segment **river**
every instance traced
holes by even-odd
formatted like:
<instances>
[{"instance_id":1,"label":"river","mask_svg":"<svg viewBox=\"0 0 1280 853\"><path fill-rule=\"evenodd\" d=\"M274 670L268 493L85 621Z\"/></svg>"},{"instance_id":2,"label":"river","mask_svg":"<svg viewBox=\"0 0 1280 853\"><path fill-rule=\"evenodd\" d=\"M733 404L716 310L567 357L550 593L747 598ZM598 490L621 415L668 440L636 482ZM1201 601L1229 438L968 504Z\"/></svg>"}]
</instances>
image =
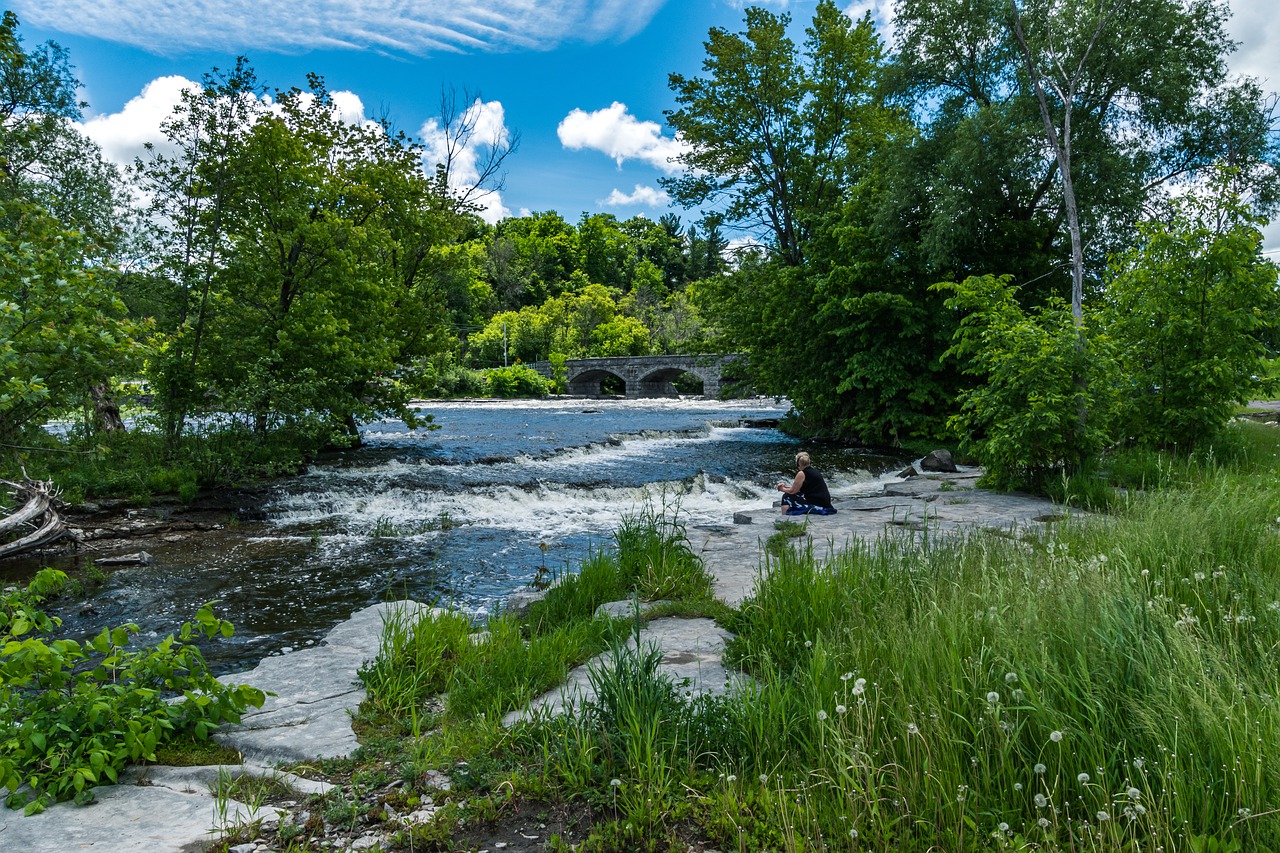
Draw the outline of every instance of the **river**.
<instances>
[{"instance_id":1,"label":"river","mask_svg":"<svg viewBox=\"0 0 1280 853\"><path fill-rule=\"evenodd\" d=\"M732 524L733 511L763 507L777 498L774 482L791 476L798 443L775 429L743 424L779 418L789 406L766 399L724 402L684 398L655 400L578 400L435 402L421 405L439 429L410 429L397 420L366 424L361 448L325 458L302 475L276 484L265 505L267 520L190 540L157 545L152 565L116 569L88 601L69 602L60 613L72 635L123 621L137 622L149 642L168 633L205 601L219 600L218 613L236 624L236 637L206 648L206 657L219 673L246 668L265 656L312 644L355 610L384 599L408 597L450 605L483 622L510 592L531 582L541 570L568 571L593 549L608 547L618 522L650 502L676 508L686 527ZM902 466L902 458L859 448L809 447L836 497L874 489L874 477Z\"/></svg>"}]
</instances>

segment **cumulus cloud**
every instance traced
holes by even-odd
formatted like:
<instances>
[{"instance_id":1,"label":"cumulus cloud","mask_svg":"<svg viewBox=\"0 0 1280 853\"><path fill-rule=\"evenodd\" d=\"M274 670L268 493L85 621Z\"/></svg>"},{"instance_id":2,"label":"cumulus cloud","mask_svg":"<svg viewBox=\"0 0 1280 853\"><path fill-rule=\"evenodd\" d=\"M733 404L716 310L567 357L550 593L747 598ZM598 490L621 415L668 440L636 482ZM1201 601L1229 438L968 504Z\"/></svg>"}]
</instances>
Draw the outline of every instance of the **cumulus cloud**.
<instances>
[{"instance_id":1,"label":"cumulus cloud","mask_svg":"<svg viewBox=\"0 0 1280 853\"><path fill-rule=\"evenodd\" d=\"M423 159L424 169L433 174L438 164L448 164L450 188L457 194L481 206L480 216L491 224L511 214L503 204L500 192L485 186L500 175L490 174L490 158L511 143L511 134L505 124L505 109L500 101L483 101L477 98L463 110L452 127L446 127L437 119L428 119L419 132L425 148Z\"/></svg>"},{"instance_id":2,"label":"cumulus cloud","mask_svg":"<svg viewBox=\"0 0 1280 853\"><path fill-rule=\"evenodd\" d=\"M78 126L84 134L99 145L107 159L121 166L131 165L137 157L145 157L146 144L151 143L155 152L168 155L173 153L161 129L162 123L173 115L174 108L180 103L183 91L200 88L200 84L181 76L172 75L157 78L146 85L138 95L131 99L117 112L99 114L84 121ZM377 126L366 119L361 97L349 91L331 92L336 117L347 123ZM277 109L268 97L265 101L268 109Z\"/></svg>"},{"instance_id":3,"label":"cumulus cloud","mask_svg":"<svg viewBox=\"0 0 1280 853\"><path fill-rule=\"evenodd\" d=\"M606 154L615 160L619 167L628 159L638 160L672 174L681 169L674 159L685 149L678 139L663 136L661 124L650 121L641 121L629 113L625 104L614 102L610 107L590 112L575 107L559 124L557 134L563 146L572 150L596 150Z\"/></svg>"},{"instance_id":4,"label":"cumulus cloud","mask_svg":"<svg viewBox=\"0 0 1280 853\"><path fill-rule=\"evenodd\" d=\"M146 85L140 94L129 100L119 112L96 115L82 123L81 131L99 145L107 159L120 165L129 165L144 153L144 145L149 142L154 144L158 152L169 153L160 128L162 122L172 115L174 107L179 103L184 90L198 88L198 84L184 77L174 75L157 78Z\"/></svg>"},{"instance_id":5,"label":"cumulus cloud","mask_svg":"<svg viewBox=\"0 0 1280 853\"><path fill-rule=\"evenodd\" d=\"M142 4L129 0L14 0L12 6L26 24L130 44L158 53L175 53L196 48L232 50L259 49L291 51L325 48L373 49L414 55L530 49L547 50L567 41L592 42L627 39L646 26L667 0L455 0L433 2L345 0L314 0L302 4L291 0L165 0Z\"/></svg>"},{"instance_id":6,"label":"cumulus cloud","mask_svg":"<svg viewBox=\"0 0 1280 853\"><path fill-rule=\"evenodd\" d=\"M892 43L895 35L895 5L893 0L855 0L842 11L852 20L856 22L869 13L876 24L885 41Z\"/></svg>"},{"instance_id":7,"label":"cumulus cloud","mask_svg":"<svg viewBox=\"0 0 1280 853\"><path fill-rule=\"evenodd\" d=\"M633 193L627 194L618 189L614 188L608 197L597 202L604 206L626 206L643 205L656 208L666 206L671 202L668 193L656 188L637 184Z\"/></svg>"}]
</instances>

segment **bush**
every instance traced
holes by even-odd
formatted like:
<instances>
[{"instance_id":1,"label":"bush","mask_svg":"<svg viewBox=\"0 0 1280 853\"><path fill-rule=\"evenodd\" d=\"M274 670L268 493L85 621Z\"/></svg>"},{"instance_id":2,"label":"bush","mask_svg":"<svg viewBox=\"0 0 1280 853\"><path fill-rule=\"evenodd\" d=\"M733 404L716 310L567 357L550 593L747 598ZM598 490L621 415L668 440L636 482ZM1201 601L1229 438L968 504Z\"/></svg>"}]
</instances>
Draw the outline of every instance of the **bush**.
<instances>
[{"instance_id":1,"label":"bush","mask_svg":"<svg viewBox=\"0 0 1280 853\"><path fill-rule=\"evenodd\" d=\"M265 695L254 687L223 684L210 673L198 648L189 642L197 638L231 637L232 624L214 616L210 605L201 606L194 619L152 648L131 648L139 629L134 623L103 630L87 643L66 639L47 641L40 636L57 628L59 621L38 609L42 602L62 589L67 576L46 568L22 591L0 595L0 785L11 791L6 804L32 815L55 801L73 798L80 803L92 801L92 786L113 782L128 762L155 761L157 748L174 738L189 737L204 741L219 723L236 723L247 706L261 707Z\"/></svg>"},{"instance_id":2,"label":"bush","mask_svg":"<svg viewBox=\"0 0 1280 853\"><path fill-rule=\"evenodd\" d=\"M960 360L963 373L978 378L980 384L961 393L961 410L947 424L961 439L965 453L974 453L986 468L983 485L999 489L1029 488L1043 492L1048 478L1064 473L1071 476L1092 462L1109 440L1115 405L1111 394L1112 362L1106 342L1075 323L1067 305L1055 298L1028 312L1017 303L1018 290L1007 277L973 276L958 284L946 283L935 286L955 294L946 300L947 307L967 311L945 356Z\"/></svg>"},{"instance_id":3,"label":"bush","mask_svg":"<svg viewBox=\"0 0 1280 853\"><path fill-rule=\"evenodd\" d=\"M543 397L550 393L550 381L529 366L520 363L508 367L494 368L485 372L485 380L491 396L506 398L527 397Z\"/></svg>"}]
</instances>

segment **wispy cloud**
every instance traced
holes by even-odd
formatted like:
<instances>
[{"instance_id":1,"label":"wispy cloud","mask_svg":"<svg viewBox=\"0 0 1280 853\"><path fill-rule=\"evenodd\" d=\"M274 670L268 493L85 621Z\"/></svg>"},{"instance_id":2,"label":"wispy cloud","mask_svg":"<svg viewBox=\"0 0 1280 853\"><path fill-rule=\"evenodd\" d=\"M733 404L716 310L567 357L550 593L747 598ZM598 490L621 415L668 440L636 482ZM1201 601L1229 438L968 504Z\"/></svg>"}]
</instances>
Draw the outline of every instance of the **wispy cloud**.
<instances>
[{"instance_id":1,"label":"wispy cloud","mask_svg":"<svg viewBox=\"0 0 1280 853\"><path fill-rule=\"evenodd\" d=\"M287 51L322 48L370 49L418 55L447 52L473 53L522 49L545 50L568 41L592 43L610 39L626 39L643 29L667 0L457 0L426 2L407 0L314 0L300 3L295 0L162 0L144 4L132 0L15 0L10 4L24 22L63 32L109 39L165 54L191 49L259 49Z\"/></svg>"},{"instance_id":2,"label":"wispy cloud","mask_svg":"<svg viewBox=\"0 0 1280 853\"><path fill-rule=\"evenodd\" d=\"M682 168L674 160L683 150L680 140L662 135L662 126L655 122L639 120L628 112L626 105L615 101L610 107L590 112L575 108L560 123L556 132L563 146L572 150L590 149L602 152L614 159L620 168L627 159L639 160L671 174Z\"/></svg>"},{"instance_id":3,"label":"wispy cloud","mask_svg":"<svg viewBox=\"0 0 1280 853\"><path fill-rule=\"evenodd\" d=\"M614 207L642 205L655 208L669 206L670 198L667 193L654 187L637 184L633 193L627 194L618 189L614 188L608 197L597 202L603 206L610 206Z\"/></svg>"}]
</instances>

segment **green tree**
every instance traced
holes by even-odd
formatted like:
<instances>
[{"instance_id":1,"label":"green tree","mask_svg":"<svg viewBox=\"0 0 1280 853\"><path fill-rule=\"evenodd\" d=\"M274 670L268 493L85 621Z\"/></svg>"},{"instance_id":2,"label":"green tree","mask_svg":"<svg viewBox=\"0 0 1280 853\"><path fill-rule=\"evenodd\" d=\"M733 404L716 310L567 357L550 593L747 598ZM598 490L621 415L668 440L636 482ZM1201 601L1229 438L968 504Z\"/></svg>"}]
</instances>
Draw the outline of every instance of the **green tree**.
<instances>
[{"instance_id":1,"label":"green tree","mask_svg":"<svg viewBox=\"0 0 1280 853\"><path fill-rule=\"evenodd\" d=\"M667 120L688 146L679 159L688 173L662 182L685 207L710 206L723 210L723 221L744 228L768 244L776 256L791 267L803 264L806 244L828 211L838 207L856 161L880 135L873 117L880 109L873 94L882 48L869 17L854 25L828 0L820 0L802 50L787 35L790 18L754 6L745 10L746 31L734 34L714 27L705 42L704 78L670 74L670 85L681 108L667 113Z\"/></svg>"},{"instance_id":2,"label":"green tree","mask_svg":"<svg viewBox=\"0 0 1280 853\"><path fill-rule=\"evenodd\" d=\"M160 126L172 153L162 154L148 144L149 158L134 165L143 190L152 201L149 212L152 226L152 264L169 284L169 293L159 295L168 305L148 368L169 439L181 435L188 415L208 403L207 389L200 385L198 366L205 360L204 346L220 273L231 250L229 206L239 190L232 157L242 146L249 129L263 110L263 90L246 58L239 57L230 73L215 68L205 76L199 89L185 90L176 111Z\"/></svg>"},{"instance_id":3,"label":"green tree","mask_svg":"<svg viewBox=\"0 0 1280 853\"><path fill-rule=\"evenodd\" d=\"M1212 193L1189 195L1172 204L1168 217L1141 224L1139 243L1113 259L1099 321L1118 348L1124 437L1188 452L1220 433L1234 413L1236 404L1248 402L1263 385L1263 361L1280 325L1280 299L1276 265L1261 255L1260 220L1227 185L1231 176L1223 176Z\"/></svg>"},{"instance_id":4,"label":"green tree","mask_svg":"<svg viewBox=\"0 0 1280 853\"><path fill-rule=\"evenodd\" d=\"M917 241L938 278L987 273L1010 274L1026 285L1023 298L1070 294L1072 266L1079 270L1081 300L1097 287L1108 256L1132 242L1136 224L1177 184L1194 184L1221 162L1230 161L1266 211L1275 202L1277 150L1275 136L1260 129L1271 124L1271 104L1253 81L1230 81L1224 59L1234 47L1224 28L1229 9L1222 0L1156 0L1143 4L1095 3L1078 0L987 1L961 4L931 0L903 0L896 19L901 43L895 66L896 90L915 105L923 137L903 158L891 216L914 224ZM1069 196L1074 196L1079 220L1078 262L1072 262Z\"/></svg>"},{"instance_id":5,"label":"green tree","mask_svg":"<svg viewBox=\"0 0 1280 853\"><path fill-rule=\"evenodd\" d=\"M101 266L109 229L101 223L110 213L75 195L102 190L108 196L107 209L116 203L107 174L93 171L100 159L95 148L83 142L68 122L79 116L76 87L65 50L50 42L29 53L23 49L16 17L6 12L0 24L0 442L11 443L26 429L38 425L86 399L93 386L102 386L139 354L132 325L124 320L124 308L112 291L109 272ZM77 178L67 152L72 149L87 159L80 165L91 173ZM55 203L56 214L45 203Z\"/></svg>"},{"instance_id":6,"label":"green tree","mask_svg":"<svg viewBox=\"0 0 1280 853\"><path fill-rule=\"evenodd\" d=\"M1024 488L1043 490L1049 477L1058 473L1072 474L1087 468L1110 441L1115 401L1113 393L1114 365L1107 342L1085 324L1084 329L1090 337L1087 348L1079 346L1081 328L1066 301L1055 297L1028 311L1019 304L1018 289L1007 277L982 276L936 286L951 295L945 305L964 314L946 356L956 358L977 384L960 395L960 410L947 424L986 468L983 485L1005 490ZM1084 406L1092 414L1083 431L1077 415Z\"/></svg>"}]
</instances>

